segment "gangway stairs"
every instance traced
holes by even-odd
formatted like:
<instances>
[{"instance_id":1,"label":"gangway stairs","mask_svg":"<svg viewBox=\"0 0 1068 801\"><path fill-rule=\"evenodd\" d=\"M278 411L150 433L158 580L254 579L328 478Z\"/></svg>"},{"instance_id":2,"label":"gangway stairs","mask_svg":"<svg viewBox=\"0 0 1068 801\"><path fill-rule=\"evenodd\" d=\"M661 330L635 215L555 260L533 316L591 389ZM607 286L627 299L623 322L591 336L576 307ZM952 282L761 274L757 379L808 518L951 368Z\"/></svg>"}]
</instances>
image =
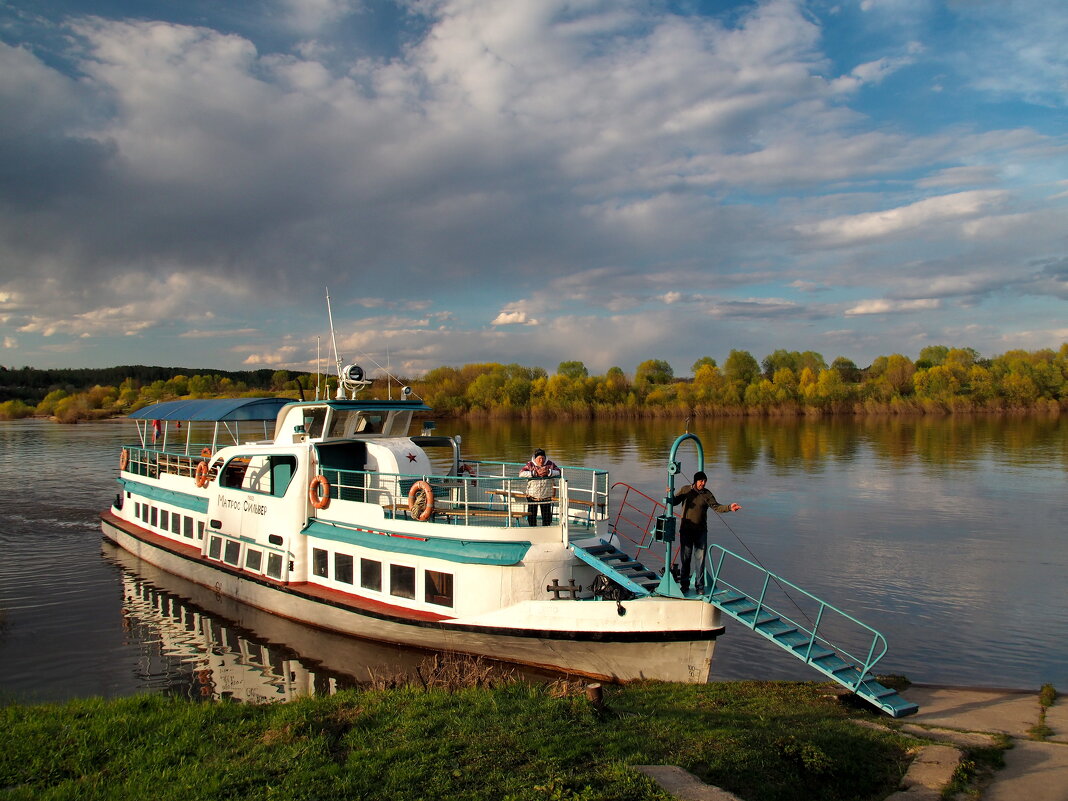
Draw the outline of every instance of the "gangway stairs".
<instances>
[{"instance_id":1,"label":"gangway stairs","mask_svg":"<svg viewBox=\"0 0 1068 801\"><path fill-rule=\"evenodd\" d=\"M873 667L887 652L887 642L882 634L792 583L771 573L761 566L718 545L710 545L708 553L712 581L702 598L733 618L893 717L903 717L917 712L919 707L901 696L897 691L880 683L872 672ZM815 612L815 620L808 618L799 605L794 616L807 618L803 624L768 605L768 593L773 584L790 598L787 588L809 600ZM742 566L748 576L756 575L761 586L759 593L743 591L741 583L725 578L731 566ZM820 630L830 623L838 630L845 629L850 643L860 643L866 653L862 656L833 641Z\"/></svg>"},{"instance_id":2,"label":"gangway stairs","mask_svg":"<svg viewBox=\"0 0 1068 801\"><path fill-rule=\"evenodd\" d=\"M887 651L886 641L882 634L797 586L771 573L762 567L717 545L710 546L708 555L712 580L704 594L662 591L673 584L629 555L612 542L613 538L608 539L590 538L568 543L576 556L627 590L636 598L654 595L665 595L706 601L790 654L893 717L903 717L919 711L917 705L904 699L897 691L880 683L871 670ZM773 584L787 587L812 601L816 610L815 620L803 624L772 608L768 602L768 589ZM833 643L820 629L835 617L863 635L871 635L864 657L853 655L847 647ZM728 579L725 575L734 562L740 562L761 577L762 584L759 593L749 593ZM806 617L799 606L795 617Z\"/></svg>"}]
</instances>

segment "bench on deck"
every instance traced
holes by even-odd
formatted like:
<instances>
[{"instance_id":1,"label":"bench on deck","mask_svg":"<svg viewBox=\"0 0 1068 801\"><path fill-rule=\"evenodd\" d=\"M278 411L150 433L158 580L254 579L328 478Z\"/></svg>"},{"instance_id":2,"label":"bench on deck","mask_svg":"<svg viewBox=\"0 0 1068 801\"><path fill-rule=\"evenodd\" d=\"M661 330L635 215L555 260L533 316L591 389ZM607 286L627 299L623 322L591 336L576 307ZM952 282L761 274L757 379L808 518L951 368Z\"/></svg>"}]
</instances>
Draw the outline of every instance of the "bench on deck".
<instances>
[{"instance_id":1,"label":"bench on deck","mask_svg":"<svg viewBox=\"0 0 1068 801\"><path fill-rule=\"evenodd\" d=\"M588 526L591 522L592 514L595 506L600 514L604 514L606 504L602 502L597 502L569 497L568 502L568 508L578 507L586 510L586 522ZM488 494L502 496L510 500L512 504L521 503L525 504L530 503L526 494L521 492L502 490L488 490ZM559 505L559 495L555 491L549 502Z\"/></svg>"},{"instance_id":2,"label":"bench on deck","mask_svg":"<svg viewBox=\"0 0 1068 801\"><path fill-rule=\"evenodd\" d=\"M515 520L526 519L527 511L496 509L491 509L476 507L459 507L449 508L435 507L431 519L444 517L447 522L451 523L453 519L476 518L491 519L495 518L503 520L509 517ZM398 503L382 505L385 510L403 514L405 518L408 518L409 507L407 503Z\"/></svg>"}]
</instances>

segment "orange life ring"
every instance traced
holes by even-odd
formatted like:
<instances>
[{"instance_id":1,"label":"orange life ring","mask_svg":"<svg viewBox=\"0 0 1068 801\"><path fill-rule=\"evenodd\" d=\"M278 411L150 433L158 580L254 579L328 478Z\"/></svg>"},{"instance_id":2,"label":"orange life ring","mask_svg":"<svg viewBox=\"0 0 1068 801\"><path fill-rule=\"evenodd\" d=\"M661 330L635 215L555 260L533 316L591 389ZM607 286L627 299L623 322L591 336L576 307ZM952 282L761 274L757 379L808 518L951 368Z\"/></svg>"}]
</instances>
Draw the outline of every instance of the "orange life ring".
<instances>
[{"instance_id":1,"label":"orange life ring","mask_svg":"<svg viewBox=\"0 0 1068 801\"><path fill-rule=\"evenodd\" d=\"M426 480L418 480L411 487L408 494L408 507L412 517L418 521L426 521L431 517L434 511L434 496L432 486ZM420 492L424 496L420 502L419 496Z\"/></svg>"},{"instance_id":2,"label":"orange life ring","mask_svg":"<svg viewBox=\"0 0 1068 801\"><path fill-rule=\"evenodd\" d=\"M195 480L195 485L199 488L206 488L210 482L209 473L209 468L207 462L202 461L197 465L194 476Z\"/></svg>"},{"instance_id":3,"label":"orange life ring","mask_svg":"<svg viewBox=\"0 0 1068 801\"><path fill-rule=\"evenodd\" d=\"M212 455L212 451L210 447L204 447L199 455L204 458L210 458Z\"/></svg>"},{"instance_id":4,"label":"orange life ring","mask_svg":"<svg viewBox=\"0 0 1068 801\"><path fill-rule=\"evenodd\" d=\"M331 486L325 476L319 474L312 479L309 485L308 495L309 501L313 507L318 510L325 509L329 506ZM320 493L320 487L322 487L322 493Z\"/></svg>"},{"instance_id":5,"label":"orange life ring","mask_svg":"<svg viewBox=\"0 0 1068 801\"><path fill-rule=\"evenodd\" d=\"M125 471L129 463L129 454L127 448L122 448L120 456L120 471Z\"/></svg>"}]
</instances>

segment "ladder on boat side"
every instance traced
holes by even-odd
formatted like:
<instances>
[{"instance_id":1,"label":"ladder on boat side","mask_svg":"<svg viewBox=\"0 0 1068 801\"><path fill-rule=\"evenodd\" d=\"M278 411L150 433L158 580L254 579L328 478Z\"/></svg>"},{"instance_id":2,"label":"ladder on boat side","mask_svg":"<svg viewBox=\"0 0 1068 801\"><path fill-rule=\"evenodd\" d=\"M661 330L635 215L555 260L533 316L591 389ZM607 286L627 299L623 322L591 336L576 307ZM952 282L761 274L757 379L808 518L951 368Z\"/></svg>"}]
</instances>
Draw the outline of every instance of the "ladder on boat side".
<instances>
[{"instance_id":1,"label":"ladder on boat side","mask_svg":"<svg viewBox=\"0 0 1068 801\"><path fill-rule=\"evenodd\" d=\"M650 549L652 532L647 528L636 541L620 535L622 517L617 515L609 539L591 538L571 542L569 546L576 556L639 598L659 594L703 600L762 636L788 653L893 717L903 717L918 711L918 706L878 681L871 670L887 651L886 639L882 634L822 600L755 563L714 544L709 547L707 563L711 574L704 595L678 593L675 584L665 577L663 569L650 568L620 547L626 538L634 545L636 553L647 552L646 562L657 556ZM789 598L797 608L794 618L805 618L803 623L773 608L771 602L782 608L779 597ZM815 616L813 621L789 595L786 586L807 599Z\"/></svg>"}]
</instances>

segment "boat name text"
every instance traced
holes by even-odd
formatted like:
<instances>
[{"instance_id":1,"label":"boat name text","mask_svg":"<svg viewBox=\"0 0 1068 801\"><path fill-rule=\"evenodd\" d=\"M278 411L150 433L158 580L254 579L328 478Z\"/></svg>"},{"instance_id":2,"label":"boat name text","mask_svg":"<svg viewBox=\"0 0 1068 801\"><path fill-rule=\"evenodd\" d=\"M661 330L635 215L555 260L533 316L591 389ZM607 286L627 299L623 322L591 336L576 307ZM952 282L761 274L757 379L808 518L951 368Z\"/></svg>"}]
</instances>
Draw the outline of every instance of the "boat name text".
<instances>
[{"instance_id":1,"label":"boat name text","mask_svg":"<svg viewBox=\"0 0 1068 801\"><path fill-rule=\"evenodd\" d=\"M251 499L240 500L219 495L218 500L219 505L225 509L233 509L260 515L266 515L267 509L265 505L256 503Z\"/></svg>"}]
</instances>

